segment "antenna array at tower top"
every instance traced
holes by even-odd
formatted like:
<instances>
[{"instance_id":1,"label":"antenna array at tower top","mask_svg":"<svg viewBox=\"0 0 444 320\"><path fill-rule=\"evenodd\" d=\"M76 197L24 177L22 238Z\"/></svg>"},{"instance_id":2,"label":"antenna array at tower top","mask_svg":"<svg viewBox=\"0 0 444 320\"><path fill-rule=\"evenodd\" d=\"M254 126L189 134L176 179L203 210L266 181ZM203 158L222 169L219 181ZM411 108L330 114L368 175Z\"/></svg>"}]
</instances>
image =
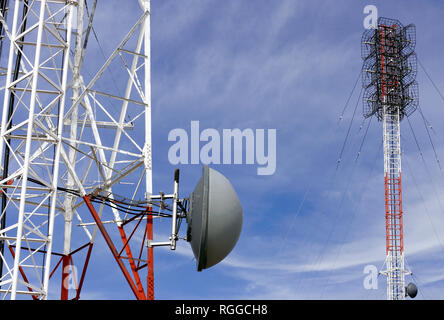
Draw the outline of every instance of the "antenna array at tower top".
<instances>
[{"instance_id":1,"label":"antenna array at tower top","mask_svg":"<svg viewBox=\"0 0 444 320\"><path fill-rule=\"evenodd\" d=\"M369 29L364 32L361 43L361 55L363 60L362 81L365 92L363 96L364 117L369 117L376 114L379 120L382 120L383 107L384 103L388 108L388 112L397 112L397 108L399 108L401 120L404 116L410 116L416 109L418 105L418 85L415 80L417 71L417 59L414 50L416 42L416 30L413 24L404 27L398 20L379 17L377 28L373 29Z\"/></svg>"}]
</instances>

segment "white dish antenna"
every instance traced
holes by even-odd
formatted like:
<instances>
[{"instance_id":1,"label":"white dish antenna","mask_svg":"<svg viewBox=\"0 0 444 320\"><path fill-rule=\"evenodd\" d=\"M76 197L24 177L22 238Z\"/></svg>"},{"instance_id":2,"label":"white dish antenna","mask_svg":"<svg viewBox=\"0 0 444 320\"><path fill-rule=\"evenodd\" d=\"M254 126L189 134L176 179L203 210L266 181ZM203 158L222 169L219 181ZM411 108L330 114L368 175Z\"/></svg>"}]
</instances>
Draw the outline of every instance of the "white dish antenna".
<instances>
[{"instance_id":1,"label":"white dish antenna","mask_svg":"<svg viewBox=\"0 0 444 320\"><path fill-rule=\"evenodd\" d=\"M174 191L173 195L159 195L151 196L152 200L161 200L161 207L166 205L162 202L166 199L173 199L172 212L172 232L169 241L163 242L149 242L148 246L169 246L173 251L176 247L176 242L179 238L178 235L181 219L186 218L187 226L187 235L186 239L190 244L197 262L197 271L208 269L221 261L233 250L240 236L243 220L243 210L238 197L233 187L227 178L217 171L204 165L202 176L190 197L186 199L179 199L178 195L179 185L179 170L175 171ZM188 211L188 201L190 206Z\"/></svg>"},{"instance_id":2,"label":"white dish antenna","mask_svg":"<svg viewBox=\"0 0 444 320\"><path fill-rule=\"evenodd\" d=\"M243 217L243 210L237 195L228 179L217 171L204 165L203 174L190 198L190 209L187 215L187 222L188 226L187 235L187 239L190 243L195 257L197 261L197 270L200 271L208 268L218 263L226 257L232 250L236 244L241 232Z\"/></svg>"}]
</instances>

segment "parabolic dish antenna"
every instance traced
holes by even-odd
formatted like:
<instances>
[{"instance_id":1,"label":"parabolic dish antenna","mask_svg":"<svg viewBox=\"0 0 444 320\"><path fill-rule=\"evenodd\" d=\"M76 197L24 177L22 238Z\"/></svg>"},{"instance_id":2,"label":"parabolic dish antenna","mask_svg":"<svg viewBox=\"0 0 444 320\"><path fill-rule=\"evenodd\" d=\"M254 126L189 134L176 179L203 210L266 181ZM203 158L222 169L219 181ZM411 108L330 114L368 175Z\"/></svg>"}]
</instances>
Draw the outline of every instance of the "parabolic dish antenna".
<instances>
[{"instance_id":1,"label":"parabolic dish antenna","mask_svg":"<svg viewBox=\"0 0 444 320\"><path fill-rule=\"evenodd\" d=\"M197 261L197 271L209 268L223 260L232 250L238 241L241 231L243 219L243 210L236 192L227 178L217 171L204 165L202 176L190 197L190 209L187 215L187 239L190 243L195 257Z\"/></svg>"}]
</instances>

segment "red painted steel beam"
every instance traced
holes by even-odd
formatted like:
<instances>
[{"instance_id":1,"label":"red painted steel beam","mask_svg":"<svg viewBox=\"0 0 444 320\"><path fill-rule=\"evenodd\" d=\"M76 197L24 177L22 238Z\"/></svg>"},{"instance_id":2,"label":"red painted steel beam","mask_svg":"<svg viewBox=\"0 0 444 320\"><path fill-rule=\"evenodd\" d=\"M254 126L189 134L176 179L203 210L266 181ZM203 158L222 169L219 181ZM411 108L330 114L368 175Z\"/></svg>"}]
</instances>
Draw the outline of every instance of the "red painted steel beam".
<instances>
[{"instance_id":1,"label":"red painted steel beam","mask_svg":"<svg viewBox=\"0 0 444 320\"><path fill-rule=\"evenodd\" d=\"M69 271L69 267L70 255L64 255L62 258L62 265L61 294L61 300L68 300L68 289Z\"/></svg>"},{"instance_id":2,"label":"red painted steel beam","mask_svg":"<svg viewBox=\"0 0 444 320\"><path fill-rule=\"evenodd\" d=\"M147 266L148 264L147 273L147 299L150 300L154 300L154 272L153 251L153 247L148 247L147 250ZM146 230L147 236L147 240L153 240L153 226L152 207L150 207L146 210L148 211L147 220Z\"/></svg>"},{"instance_id":3,"label":"red painted steel beam","mask_svg":"<svg viewBox=\"0 0 444 320\"><path fill-rule=\"evenodd\" d=\"M80 277L79 285L77 289L76 296L74 299L75 300L79 300L81 291L83 286L83 283L85 278L86 272L89 262L93 246L93 243L89 243L88 250L82 272L81 279Z\"/></svg>"},{"instance_id":4,"label":"red painted steel beam","mask_svg":"<svg viewBox=\"0 0 444 320\"><path fill-rule=\"evenodd\" d=\"M92 204L88 195L85 195L83 198L97 226L109 248L118 265L129 285L132 291L138 300L144 298L141 296L137 287L134 283L132 278L125 266L120 257L119 259L118 253L108 233L105 228Z\"/></svg>"},{"instance_id":5,"label":"red painted steel beam","mask_svg":"<svg viewBox=\"0 0 444 320\"><path fill-rule=\"evenodd\" d=\"M146 300L146 298L143 286L137 269L134 260L131 250L128 243L130 239L127 239L125 232L122 226L118 227L121 237L122 241L124 244L124 248L129 259L130 266L133 273L134 278L139 292L139 296L143 298L143 300ZM130 235L132 236L137 226L136 226L132 234ZM141 221L140 219L139 222Z\"/></svg>"},{"instance_id":6,"label":"red painted steel beam","mask_svg":"<svg viewBox=\"0 0 444 320\"><path fill-rule=\"evenodd\" d=\"M23 269L20 265L19 267L19 271L25 283L29 284L29 282ZM11 246L10 245L8 246L11 254L14 260L15 258L15 253ZM34 300L38 300L38 297L36 295L32 295L32 297ZM26 287L28 288L28 291L32 292L32 289L30 287Z\"/></svg>"}]
</instances>

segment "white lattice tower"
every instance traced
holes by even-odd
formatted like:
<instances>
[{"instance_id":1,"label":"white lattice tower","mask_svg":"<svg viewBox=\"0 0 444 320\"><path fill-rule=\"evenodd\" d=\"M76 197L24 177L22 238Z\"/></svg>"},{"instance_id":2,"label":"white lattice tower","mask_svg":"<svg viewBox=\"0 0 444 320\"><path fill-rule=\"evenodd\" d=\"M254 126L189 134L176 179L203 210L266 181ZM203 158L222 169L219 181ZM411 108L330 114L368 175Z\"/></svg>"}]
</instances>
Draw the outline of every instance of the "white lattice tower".
<instances>
[{"instance_id":1,"label":"white lattice tower","mask_svg":"<svg viewBox=\"0 0 444 320\"><path fill-rule=\"evenodd\" d=\"M400 133L400 118L399 111L395 114L387 112L386 108L384 108L383 117L384 160L385 186L385 210L386 232L386 269L385 273L387 277L387 300L402 300L405 296L405 283L403 231L402 189L401 186L401 156Z\"/></svg>"}]
</instances>

